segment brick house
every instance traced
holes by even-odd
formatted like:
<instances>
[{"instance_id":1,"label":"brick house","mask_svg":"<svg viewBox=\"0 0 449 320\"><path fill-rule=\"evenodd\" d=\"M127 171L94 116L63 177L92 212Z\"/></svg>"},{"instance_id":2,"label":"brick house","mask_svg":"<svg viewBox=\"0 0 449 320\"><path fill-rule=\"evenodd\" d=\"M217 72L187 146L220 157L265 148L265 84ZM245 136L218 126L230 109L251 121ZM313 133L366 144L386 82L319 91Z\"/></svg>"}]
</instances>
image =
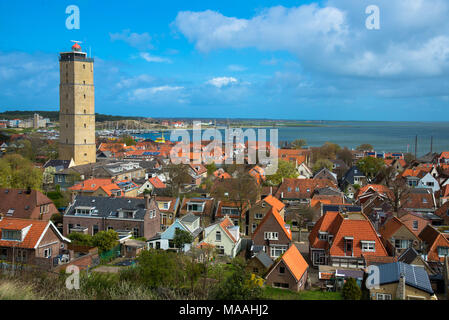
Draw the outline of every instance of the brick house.
<instances>
[{"instance_id":1,"label":"brick house","mask_svg":"<svg viewBox=\"0 0 449 320\"><path fill-rule=\"evenodd\" d=\"M304 258L299 251L296 245L292 245L273 266L268 272L266 276L266 284L275 287L289 289L295 291L303 290L305 286L308 274L308 268L309 266Z\"/></svg>"},{"instance_id":2,"label":"brick house","mask_svg":"<svg viewBox=\"0 0 449 320\"><path fill-rule=\"evenodd\" d=\"M273 206L262 220L254 232L252 238L254 247L260 247L273 259L275 259L282 255L289 247L292 241L292 234L289 225L286 224L277 210Z\"/></svg>"},{"instance_id":3,"label":"brick house","mask_svg":"<svg viewBox=\"0 0 449 320\"><path fill-rule=\"evenodd\" d=\"M50 221L43 221L27 219L21 219L4 217L0 217L0 260L10 262L41 266L45 268L50 268L59 263L53 260L63 253L67 253L68 243L71 241L62 236L54 224Z\"/></svg>"},{"instance_id":4,"label":"brick house","mask_svg":"<svg viewBox=\"0 0 449 320\"><path fill-rule=\"evenodd\" d=\"M449 255L449 240L441 233L434 227L429 224L421 231L420 236L424 243L424 248L426 261L439 262L443 262L446 255Z\"/></svg>"},{"instance_id":5,"label":"brick house","mask_svg":"<svg viewBox=\"0 0 449 320\"><path fill-rule=\"evenodd\" d=\"M334 182L330 180L326 179L305 179L285 178L275 193L275 197L285 203L293 203L310 204L311 199L316 189L319 189L328 187L335 188L336 186Z\"/></svg>"},{"instance_id":6,"label":"brick house","mask_svg":"<svg viewBox=\"0 0 449 320\"><path fill-rule=\"evenodd\" d=\"M284 220L285 208L285 204L280 201L276 198L269 194L268 196L257 202L249 209L248 213L245 217L245 235L249 236L251 237L257 228L259 224L268 212L274 207L279 213Z\"/></svg>"},{"instance_id":7,"label":"brick house","mask_svg":"<svg viewBox=\"0 0 449 320\"><path fill-rule=\"evenodd\" d=\"M317 222L309 235L309 249L310 259L314 266L323 265L329 265L341 267L356 268L364 267L365 260L363 256L389 256L377 233L370 221L364 214L355 212L349 212L343 213L336 211L327 211Z\"/></svg>"},{"instance_id":8,"label":"brick house","mask_svg":"<svg viewBox=\"0 0 449 320\"><path fill-rule=\"evenodd\" d=\"M28 219L42 220L49 221L52 215L59 212L52 201L40 191L34 190L0 188L0 213L7 217L13 218Z\"/></svg>"},{"instance_id":9,"label":"brick house","mask_svg":"<svg viewBox=\"0 0 449 320\"><path fill-rule=\"evenodd\" d=\"M396 217L391 217L379 230L380 235L381 233L382 241L389 254L393 256L400 256L403 252L409 248L413 248L420 252L422 243L421 239L406 225L402 221Z\"/></svg>"},{"instance_id":10,"label":"brick house","mask_svg":"<svg viewBox=\"0 0 449 320\"><path fill-rule=\"evenodd\" d=\"M74 231L93 235L100 231L105 231L111 229L118 231L131 231L134 237L145 237L147 240L153 237L160 231L161 225L161 216L160 211L154 198L147 196L143 199L137 198L98 197L80 196L78 194L66 210L63 221L63 234L67 235Z\"/></svg>"},{"instance_id":11,"label":"brick house","mask_svg":"<svg viewBox=\"0 0 449 320\"><path fill-rule=\"evenodd\" d=\"M201 226L205 227L209 225L213 220L215 204L215 200L212 198L190 198L184 197L179 211L179 214L181 217L190 213L192 213L201 218Z\"/></svg>"},{"instance_id":12,"label":"brick house","mask_svg":"<svg viewBox=\"0 0 449 320\"><path fill-rule=\"evenodd\" d=\"M173 197L155 196L155 199L161 214L161 231L163 231L175 221L180 205L180 200L178 196L177 198Z\"/></svg>"}]
</instances>

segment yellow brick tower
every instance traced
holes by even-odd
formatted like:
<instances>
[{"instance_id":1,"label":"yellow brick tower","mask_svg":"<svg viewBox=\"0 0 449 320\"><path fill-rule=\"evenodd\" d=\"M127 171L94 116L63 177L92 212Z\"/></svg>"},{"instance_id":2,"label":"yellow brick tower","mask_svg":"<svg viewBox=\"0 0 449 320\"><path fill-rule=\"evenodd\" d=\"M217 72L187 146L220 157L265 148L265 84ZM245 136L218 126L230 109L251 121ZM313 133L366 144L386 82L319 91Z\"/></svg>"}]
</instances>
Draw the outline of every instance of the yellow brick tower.
<instances>
[{"instance_id":1,"label":"yellow brick tower","mask_svg":"<svg viewBox=\"0 0 449 320\"><path fill-rule=\"evenodd\" d=\"M94 60L87 57L87 53L82 52L79 44L75 43L72 47L72 52L60 52L60 111L59 115L60 127L59 152L59 159L65 160L69 160L73 159L76 165L92 163L96 162L95 127L95 106L94 95L93 66Z\"/></svg>"}]
</instances>

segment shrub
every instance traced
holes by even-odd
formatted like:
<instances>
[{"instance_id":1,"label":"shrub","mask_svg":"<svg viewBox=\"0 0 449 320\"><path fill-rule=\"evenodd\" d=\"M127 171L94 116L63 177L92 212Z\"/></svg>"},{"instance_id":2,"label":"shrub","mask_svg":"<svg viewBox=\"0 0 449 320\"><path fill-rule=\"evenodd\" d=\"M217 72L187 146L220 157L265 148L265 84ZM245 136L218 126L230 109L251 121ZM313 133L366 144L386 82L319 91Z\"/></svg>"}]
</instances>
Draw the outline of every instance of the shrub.
<instances>
[{"instance_id":1,"label":"shrub","mask_svg":"<svg viewBox=\"0 0 449 320\"><path fill-rule=\"evenodd\" d=\"M342 290L342 294L345 300L360 300L362 295L362 294L361 290L356 281L354 278L351 278L347 279L344 285Z\"/></svg>"}]
</instances>

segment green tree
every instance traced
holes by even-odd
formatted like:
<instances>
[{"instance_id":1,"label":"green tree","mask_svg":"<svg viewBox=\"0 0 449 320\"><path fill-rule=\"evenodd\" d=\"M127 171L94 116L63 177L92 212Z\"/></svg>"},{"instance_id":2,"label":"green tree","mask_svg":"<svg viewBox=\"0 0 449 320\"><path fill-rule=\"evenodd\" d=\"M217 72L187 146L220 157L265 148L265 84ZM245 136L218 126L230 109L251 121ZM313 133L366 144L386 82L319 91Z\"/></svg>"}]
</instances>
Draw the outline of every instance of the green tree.
<instances>
[{"instance_id":1,"label":"green tree","mask_svg":"<svg viewBox=\"0 0 449 320\"><path fill-rule=\"evenodd\" d=\"M215 166L215 162L211 162L211 163L205 165L205 166L207 169L207 175L209 176L213 175L213 171L214 173L217 169L216 164Z\"/></svg>"},{"instance_id":2,"label":"green tree","mask_svg":"<svg viewBox=\"0 0 449 320\"><path fill-rule=\"evenodd\" d=\"M280 160L278 162L278 168L275 174L273 175L267 176L267 180L270 184L274 185L278 185L282 182L283 178L297 178L298 176L298 172L294 164L288 161Z\"/></svg>"},{"instance_id":3,"label":"green tree","mask_svg":"<svg viewBox=\"0 0 449 320\"><path fill-rule=\"evenodd\" d=\"M138 260L138 264L136 268L137 278L138 281L151 288L166 287L176 287L180 285L180 280L182 276L183 272L182 268L180 267L179 258L182 256L173 252L150 249L141 252L137 259Z\"/></svg>"},{"instance_id":4,"label":"green tree","mask_svg":"<svg viewBox=\"0 0 449 320\"><path fill-rule=\"evenodd\" d=\"M72 242L72 243L76 245L89 246L93 246L92 241L92 236L90 235L78 232L73 232L69 234L68 237Z\"/></svg>"},{"instance_id":5,"label":"green tree","mask_svg":"<svg viewBox=\"0 0 449 320\"><path fill-rule=\"evenodd\" d=\"M192 178L189 173L189 170L187 165L183 164L169 164L167 170L168 170L168 174L170 178L170 182L169 184L173 196L176 196L180 194L184 185L190 183Z\"/></svg>"},{"instance_id":6,"label":"green tree","mask_svg":"<svg viewBox=\"0 0 449 320\"><path fill-rule=\"evenodd\" d=\"M175 234L175 235L173 239L173 242L176 248L183 248L184 244L188 244L192 243L194 239L190 233L184 230L177 228L176 227Z\"/></svg>"},{"instance_id":7,"label":"green tree","mask_svg":"<svg viewBox=\"0 0 449 320\"><path fill-rule=\"evenodd\" d=\"M232 261L231 268L231 272L223 281L219 282L212 292L212 298L216 300L254 300L262 298L262 290L256 282L251 279L251 274L246 269L246 262L241 258L237 257Z\"/></svg>"},{"instance_id":8,"label":"green tree","mask_svg":"<svg viewBox=\"0 0 449 320\"><path fill-rule=\"evenodd\" d=\"M351 167L353 162L353 155L351 151L346 147L344 147L344 149L339 150L337 153L337 159L341 160L349 167Z\"/></svg>"},{"instance_id":9,"label":"green tree","mask_svg":"<svg viewBox=\"0 0 449 320\"><path fill-rule=\"evenodd\" d=\"M345 300L360 300L362 295L362 292L355 279L354 278L350 278L348 279L347 279L344 285L342 290L342 294Z\"/></svg>"},{"instance_id":10,"label":"green tree","mask_svg":"<svg viewBox=\"0 0 449 320\"><path fill-rule=\"evenodd\" d=\"M322 145L324 146L311 148L312 154L312 162L316 162L318 159L322 159L335 160L336 158L337 153L341 150L341 147L337 144L329 142L326 142L326 143Z\"/></svg>"},{"instance_id":11,"label":"green tree","mask_svg":"<svg viewBox=\"0 0 449 320\"><path fill-rule=\"evenodd\" d=\"M410 153L406 153L404 156L404 160L406 161L407 165L408 165L413 161L416 159L414 155Z\"/></svg>"},{"instance_id":12,"label":"green tree","mask_svg":"<svg viewBox=\"0 0 449 320\"><path fill-rule=\"evenodd\" d=\"M381 159L376 158L372 157L366 157L357 161L357 167L364 173L367 178L373 179L381 170L385 165L385 162Z\"/></svg>"},{"instance_id":13,"label":"green tree","mask_svg":"<svg viewBox=\"0 0 449 320\"><path fill-rule=\"evenodd\" d=\"M302 139L297 139L292 142L292 147L295 149L300 149L307 145L307 144L306 140Z\"/></svg>"},{"instance_id":14,"label":"green tree","mask_svg":"<svg viewBox=\"0 0 449 320\"><path fill-rule=\"evenodd\" d=\"M43 177L42 173L39 169L34 167L30 160L24 158L18 154L9 154L0 159L0 186L7 188L29 188L37 190L41 190Z\"/></svg>"},{"instance_id":15,"label":"green tree","mask_svg":"<svg viewBox=\"0 0 449 320\"><path fill-rule=\"evenodd\" d=\"M315 172L317 172L324 168L326 168L332 172L333 164L330 160L326 159L318 159L313 166L312 170Z\"/></svg>"},{"instance_id":16,"label":"green tree","mask_svg":"<svg viewBox=\"0 0 449 320\"><path fill-rule=\"evenodd\" d=\"M95 234L92 238L92 245L98 248L100 252L107 251L111 249L117 245L119 237L117 232L111 229L106 231L101 231Z\"/></svg>"},{"instance_id":17,"label":"green tree","mask_svg":"<svg viewBox=\"0 0 449 320\"><path fill-rule=\"evenodd\" d=\"M374 147L370 144L363 144L359 145L356 149L358 151L370 151L374 150Z\"/></svg>"},{"instance_id":18,"label":"green tree","mask_svg":"<svg viewBox=\"0 0 449 320\"><path fill-rule=\"evenodd\" d=\"M126 146L131 146L136 144L136 142L133 138L132 136L128 135L123 135L121 138L121 142L126 144Z\"/></svg>"}]
</instances>

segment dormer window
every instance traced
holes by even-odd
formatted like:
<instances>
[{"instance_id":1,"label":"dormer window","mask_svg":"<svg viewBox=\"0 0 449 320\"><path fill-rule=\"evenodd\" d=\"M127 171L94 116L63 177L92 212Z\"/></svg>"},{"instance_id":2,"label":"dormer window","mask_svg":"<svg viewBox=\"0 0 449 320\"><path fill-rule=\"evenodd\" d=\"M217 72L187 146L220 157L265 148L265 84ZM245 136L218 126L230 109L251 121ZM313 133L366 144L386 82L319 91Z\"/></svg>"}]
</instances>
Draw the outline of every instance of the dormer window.
<instances>
[{"instance_id":1,"label":"dormer window","mask_svg":"<svg viewBox=\"0 0 449 320\"><path fill-rule=\"evenodd\" d=\"M203 212L205 203L188 203L187 206L187 211L192 212Z\"/></svg>"},{"instance_id":2,"label":"dormer window","mask_svg":"<svg viewBox=\"0 0 449 320\"><path fill-rule=\"evenodd\" d=\"M323 232L319 231L318 238L319 236L319 240L325 240L325 242L328 238L328 232Z\"/></svg>"},{"instance_id":3,"label":"dormer window","mask_svg":"<svg viewBox=\"0 0 449 320\"><path fill-rule=\"evenodd\" d=\"M22 231L20 230L9 230L3 229L2 232L2 240L17 241L22 241Z\"/></svg>"},{"instance_id":4,"label":"dormer window","mask_svg":"<svg viewBox=\"0 0 449 320\"><path fill-rule=\"evenodd\" d=\"M75 214L78 215L90 215L95 208L96 207L76 207L75 210Z\"/></svg>"},{"instance_id":5,"label":"dormer window","mask_svg":"<svg viewBox=\"0 0 449 320\"><path fill-rule=\"evenodd\" d=\"M15 209L13 208L12 208L8 210L6 214L8 216L12 216L14 213Z\"/></svg>"}]
</instances>

